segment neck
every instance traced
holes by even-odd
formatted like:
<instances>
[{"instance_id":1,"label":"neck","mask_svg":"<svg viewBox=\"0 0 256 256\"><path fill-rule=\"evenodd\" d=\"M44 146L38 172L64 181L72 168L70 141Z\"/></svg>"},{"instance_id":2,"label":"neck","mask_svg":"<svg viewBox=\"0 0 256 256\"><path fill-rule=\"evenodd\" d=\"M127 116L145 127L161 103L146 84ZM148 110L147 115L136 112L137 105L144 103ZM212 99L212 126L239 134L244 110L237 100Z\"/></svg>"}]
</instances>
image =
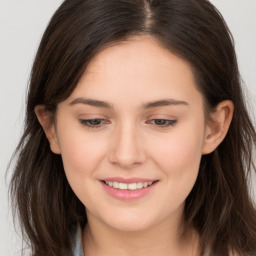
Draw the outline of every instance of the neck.
<instances>
[{"instance_id":1,"label":"neck","mask_svg":"<svg viewBox=\"0 0 256 256\"><path fill-rule=\"evenodd\" d=\"M130 256L130 255L134 256L145 255L150 256L157 255L162 256L173 255L177 256L184 255L192 256L199 255L198 238L195 231L191 230L184 234L184 229L181 221L163 221L152 227L145 230L135 231L122 231L114 229L96 220L91 215L88 219L88 223L83 232L83 244L84 254L87 256Z\"/></svg>"}]
</instances>

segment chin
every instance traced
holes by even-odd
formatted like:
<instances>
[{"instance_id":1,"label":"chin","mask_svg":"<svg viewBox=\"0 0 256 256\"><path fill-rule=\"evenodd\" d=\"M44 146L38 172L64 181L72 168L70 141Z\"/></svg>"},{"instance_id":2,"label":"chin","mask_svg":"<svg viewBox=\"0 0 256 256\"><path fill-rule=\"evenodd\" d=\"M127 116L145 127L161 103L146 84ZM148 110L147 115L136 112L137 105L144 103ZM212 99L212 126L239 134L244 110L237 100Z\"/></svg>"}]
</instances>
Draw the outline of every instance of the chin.
<instances>
[{"instance_id":1,"label":"chin","mask_svg":"<svg viewBox=\"0 0 256 256\"><path fill-rule=\"evenodd\" d=\"M153 218L147 218L138 216L128 215L127 213L127 216L115 216L113 219L113 217L107 221L105 221L107 225L113 229L124 232L138 232L149 229L153 224L154 223Z\"/></svg>"},{"instance_id":2,"label":"chin","mask_svg":"<svg viewBox=\"0 0 256 256\"><path fill-rule=\"evenodd\" d=\"M111 228L121 232L141 232L148 229L149 227L150 229L150 225L140 225L140 226L129 223L125 223L113 224L111 222L109 226L111 227Z\"/></svg>"}]
</instances>

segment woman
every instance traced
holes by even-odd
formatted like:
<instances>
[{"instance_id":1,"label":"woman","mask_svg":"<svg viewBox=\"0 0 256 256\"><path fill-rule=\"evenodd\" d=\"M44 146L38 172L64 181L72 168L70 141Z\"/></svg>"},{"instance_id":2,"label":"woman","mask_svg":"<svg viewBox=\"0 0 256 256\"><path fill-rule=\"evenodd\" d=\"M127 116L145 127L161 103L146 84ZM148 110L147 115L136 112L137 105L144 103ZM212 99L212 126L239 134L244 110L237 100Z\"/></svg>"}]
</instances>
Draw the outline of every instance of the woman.
<instances>
[{"instance_id":1,"label":"woman","mask_svg":"<svg viewBox=\"0 0 256 256\"><path fill-rule=\"evenodd\" d=\"M18 159L10 188L20 217L24 235L32 249L32 255L171 255L256 255L256 213L247 187L247 176L255 169L252 156L256 135L245 106L241 90L239 73L231 35L222 17L210 3L204 0L167 1L147 0L66 0L55 13L43 36L33 67L27 100L26 123L24 134L17 149Z\"/></svg>"}]
</instances>

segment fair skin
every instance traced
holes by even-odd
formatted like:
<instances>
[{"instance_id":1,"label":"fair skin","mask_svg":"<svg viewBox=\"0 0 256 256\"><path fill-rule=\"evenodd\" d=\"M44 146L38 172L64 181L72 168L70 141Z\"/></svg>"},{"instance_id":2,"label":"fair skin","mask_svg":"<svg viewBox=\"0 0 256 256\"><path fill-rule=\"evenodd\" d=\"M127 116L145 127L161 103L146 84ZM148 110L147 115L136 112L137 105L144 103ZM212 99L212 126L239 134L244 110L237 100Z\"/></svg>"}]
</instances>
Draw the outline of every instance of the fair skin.
<instances>
[{"instance_id":1,"label":"fair skin","mask_svg":"<svg viewBox=\"0 0 256 256\"><path fill-rule=\"evenodd\" d=\"M36 107L35 111L50 143L51 149L55 154L61 154L66 175L71 187L86 208L88 223L83 233L83 247L85 255L112 255L126 256L131 255L177 255L199 255L197 234L192 229L187 236L182 236L184 229L182 218L185 201L197 178L201 156L212 152L221 142L225 136L232 118L233 108L232 102L228 101L221 102L212 116L214 123L207 122L204 111L202 94L197 89L191 69L187 63L164 48L148 36L140 36L104 49L94 57L70 97L58 105L55 124L49 124L49 113L45 112L42 105ZM116 181L129 184L136 180L153 181L144 194L138 196L134 191L124 192L117 188L110 188L114 195L108 192L106 181Z\"/></svg>"}]
</instances>

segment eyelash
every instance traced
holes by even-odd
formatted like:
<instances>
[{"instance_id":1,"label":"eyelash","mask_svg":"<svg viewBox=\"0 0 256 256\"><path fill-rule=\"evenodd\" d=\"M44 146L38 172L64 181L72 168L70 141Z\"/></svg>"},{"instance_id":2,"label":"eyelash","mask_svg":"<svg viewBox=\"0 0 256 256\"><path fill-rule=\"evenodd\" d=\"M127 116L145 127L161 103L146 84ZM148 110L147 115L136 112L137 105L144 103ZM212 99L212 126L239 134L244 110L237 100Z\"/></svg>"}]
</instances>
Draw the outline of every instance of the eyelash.
<instances>
[{"instance_id":1,"label":"eyelash","mask_svg":"<svg viewBox=\"0 0 256 256\"><path fill-rule=\"evenodd\" d=\"M172 126L174 126L177 122L177 120L160 119L159 119L153 119L146 122L147 123L154 125L152 126L157 126L157 128L166 128ZM164 121L164 124L157 124L159 125L155 124L152 124L152 122L156 123L154 122L159 121L161 122Z\"/></svg>"},{"instance_id":2,"label":"eyelash","mask_svg":"<svg viewBox=\"0 0 256 256\"><path fill-rule=\"evenodd\" d=\"M82 126L86 126L88 128L95 129L100 128L105 124L109 123L110 122L104 119L96 118L94 119L81 119L79 120ZM97 125L90 124L90 122L100 122L100 124L95 124Z\"/></svg>"},{"instance_id":3,"label":"eyelash","mask_svg":"<svg viewBox=\"0 0 256 256\"><path fill-rule=\"evenodd\" d=\"M101 128L106 124L110 123L110 122L104 119L96 118L94 119L81 119L79 120L82 126L84 126L91 129L97 129ZM146 123L157 127L158 128L167 128L173 126L177 123L177 120L158 119L157 119L152 119L146 122ZM153 124L157 122L156 121L164 122L164 124ZM94 122L98 123L99 121L99 124L92 124L89 122Z\"/></svg>"}]
</instances>

